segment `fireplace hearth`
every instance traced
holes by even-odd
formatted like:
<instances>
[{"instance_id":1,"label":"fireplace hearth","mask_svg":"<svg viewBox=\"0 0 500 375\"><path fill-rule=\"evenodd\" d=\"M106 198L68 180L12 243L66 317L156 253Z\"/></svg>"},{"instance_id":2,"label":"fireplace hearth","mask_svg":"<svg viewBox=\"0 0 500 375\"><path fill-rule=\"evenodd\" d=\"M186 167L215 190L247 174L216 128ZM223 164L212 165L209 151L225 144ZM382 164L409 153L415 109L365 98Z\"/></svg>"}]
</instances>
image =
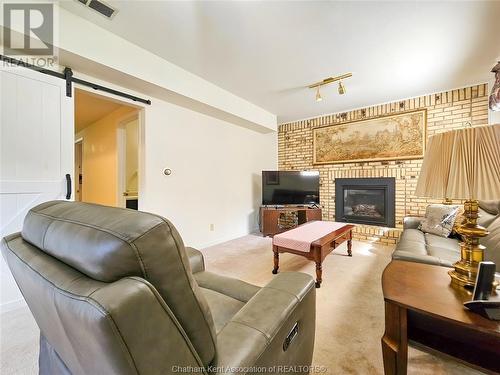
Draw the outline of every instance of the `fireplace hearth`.
<instances>
[{"instance_id":1,"label":"fireplace hearth","mask_svg":"<svg viewBox=\"0 0 500 375\"><path fill-rule=\"evenodd\" d=\"M335 205L336 221L390 227L395 227L395 178L339 178L335 180Z\"/></svg>"}]
</instances>

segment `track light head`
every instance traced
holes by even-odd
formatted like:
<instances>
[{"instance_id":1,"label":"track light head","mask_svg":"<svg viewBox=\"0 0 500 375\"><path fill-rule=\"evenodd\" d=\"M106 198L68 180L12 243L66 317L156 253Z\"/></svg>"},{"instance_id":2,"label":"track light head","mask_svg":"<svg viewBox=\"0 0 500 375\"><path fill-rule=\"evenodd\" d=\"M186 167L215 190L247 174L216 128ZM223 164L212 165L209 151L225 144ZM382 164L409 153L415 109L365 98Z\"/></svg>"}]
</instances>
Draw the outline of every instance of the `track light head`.
<instances>
[{"instance_id":1,"label":"track light head","mask_svg":"<svg viewBox=\"0 0 500 375\"><path fill-rule=\"evenodd\" d=\"M319 102L323 100L323 99L320 93L320 85L318 85L317 88L316 97L316 101Z\"/></svg>"},{"instance_id":2,"label":"track light head","mask_svg":"<svg viewBox=\"0 0 500 375\"><path fill-rule=\"evenodd\" d=\"M346 89L343 83L341 82L343 81L339 81L338 92L341 96L342 95L346 93Z\"/></svg>"}]
</instances>

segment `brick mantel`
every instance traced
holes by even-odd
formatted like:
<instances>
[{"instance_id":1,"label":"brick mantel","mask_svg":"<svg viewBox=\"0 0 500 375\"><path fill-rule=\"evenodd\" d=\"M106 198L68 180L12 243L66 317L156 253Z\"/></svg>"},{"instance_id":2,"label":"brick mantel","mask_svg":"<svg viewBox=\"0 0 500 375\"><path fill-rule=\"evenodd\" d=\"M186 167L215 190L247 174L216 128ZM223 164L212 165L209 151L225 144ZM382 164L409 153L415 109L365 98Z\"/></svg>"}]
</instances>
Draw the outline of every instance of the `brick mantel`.
<instances>
[{"instance_id":1,"label":"brick mantel","mask_svg":"<svg viewBox=\"0 0 500 375\"><path fill-rule=\"evenodd\" d=\"M280 170L303 170L312 169L320 171L320 201L323 208L323 220L335 220L335 178L392 177L396 179L396 229L358 225L354 234L356 239L381 242L387 244L395 243L401 231L403 216L422 216L428 203L440 203L437 201L420 198L413 195L423 159L335 164L313 165L313 142L312 129L322 126L372 118L419 109L427 108L427 137L437 133L469 126L487 125L488 121L488 92L486 84L448 91L342 113L326 115L311 119L288 123L279 125L278 138L278 161Z\"/></svg>"}]
</instances>

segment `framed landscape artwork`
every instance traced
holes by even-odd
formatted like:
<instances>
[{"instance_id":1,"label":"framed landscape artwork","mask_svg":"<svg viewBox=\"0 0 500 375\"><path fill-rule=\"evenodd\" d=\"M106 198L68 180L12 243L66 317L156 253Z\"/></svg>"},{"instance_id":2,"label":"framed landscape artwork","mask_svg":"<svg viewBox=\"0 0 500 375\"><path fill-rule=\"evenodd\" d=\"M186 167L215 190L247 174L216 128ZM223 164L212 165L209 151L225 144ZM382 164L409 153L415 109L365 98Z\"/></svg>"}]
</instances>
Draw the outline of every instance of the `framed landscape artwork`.
<instances>
[{"instance_id":1,"label":"framed landscape artwork","mask_svg":"<svg viewBox=\"0 0 500 375\"><path fill-rule=\"evenodd\" d=\"M313 129L313 164L327 164L406 159L423 158L426 139L426 127L427 111L424 109L415 111L396 114L382 117L327 126Z\"/></svg>"}]
</instances>

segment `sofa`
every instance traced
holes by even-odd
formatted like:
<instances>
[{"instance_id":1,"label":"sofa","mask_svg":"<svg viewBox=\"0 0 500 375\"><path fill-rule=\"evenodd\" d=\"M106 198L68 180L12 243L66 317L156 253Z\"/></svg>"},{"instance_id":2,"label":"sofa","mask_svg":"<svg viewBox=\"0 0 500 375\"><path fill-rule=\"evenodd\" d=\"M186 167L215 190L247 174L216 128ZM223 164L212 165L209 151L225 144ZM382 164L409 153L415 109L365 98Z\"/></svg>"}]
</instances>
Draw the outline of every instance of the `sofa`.
<instances>
[{"instance_id":1,"label":"sofa","mask_svg":"<svg viewBox=\"0 0 500 375\"><path fill-rule=\"evenodd\" d=\"M263 288L245 282L206 271L202 254L197 250L185 247L179 233L169 221L156 215L130 210L77 202L51 201L30 210L25 219L22 231L8 236L2 240L1 251L40 329L39 373L48 375L67 374L117 374L224 373L260 373L263 367L269 372L276 366L289 366L296 373L308 374L312 358L315 334L315 290L313 278L303 273L281 273Z\"/></svg>"},{"instance_id":2,"label":"sofa","mask_svg":"<svg viewBox=\"0 0 500 375\"><path fill-rule=\"evenodd\" d=\"M432 234L424 233L418 229L420 223L423 218L419 217L405 217L403 224L403 231L392 255L393 259L403 260L442 266L447 267L452 267L454 263L460 259L459 239L450 237L446 238ZM479 202L479 208L480 217L477 224L484 226L490 233L479 241L486 247L484 255L485 260L489 260L495 262L496 266L496 271L500 273L500 201L483 201Z\"/></svg>"}]
</instances>

